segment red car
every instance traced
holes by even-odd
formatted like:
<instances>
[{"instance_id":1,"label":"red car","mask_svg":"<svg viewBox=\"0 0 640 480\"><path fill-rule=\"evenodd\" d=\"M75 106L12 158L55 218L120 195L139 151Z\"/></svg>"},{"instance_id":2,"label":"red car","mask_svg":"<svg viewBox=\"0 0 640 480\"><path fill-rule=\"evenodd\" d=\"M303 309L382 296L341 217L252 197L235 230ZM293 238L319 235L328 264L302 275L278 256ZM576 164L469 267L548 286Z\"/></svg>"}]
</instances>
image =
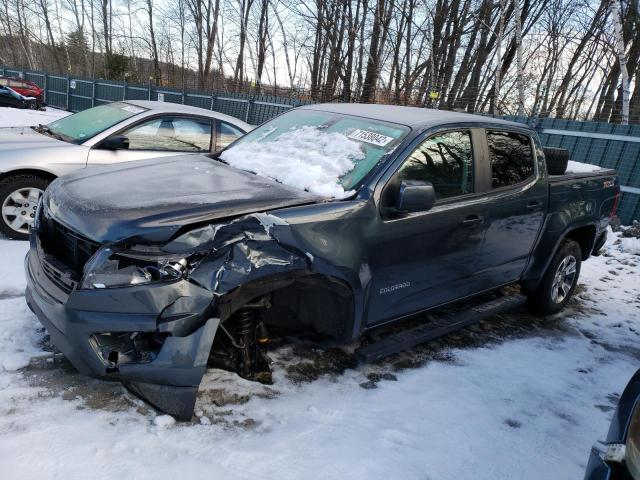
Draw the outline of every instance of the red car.
<instances>
[{"instance_id":1,"label":"red car","mask_svg":"<svg viewBox=\"0 0 640 480\"><path fill-rule=\"evenodd\" d=\"M5 86L26 97L32 97L36 98L38 107L42 107L45 105L44 100L44 89L40 88L37 84L31 81L13 77L0 76L0 86Z\"/></svg>"}]
</instances>

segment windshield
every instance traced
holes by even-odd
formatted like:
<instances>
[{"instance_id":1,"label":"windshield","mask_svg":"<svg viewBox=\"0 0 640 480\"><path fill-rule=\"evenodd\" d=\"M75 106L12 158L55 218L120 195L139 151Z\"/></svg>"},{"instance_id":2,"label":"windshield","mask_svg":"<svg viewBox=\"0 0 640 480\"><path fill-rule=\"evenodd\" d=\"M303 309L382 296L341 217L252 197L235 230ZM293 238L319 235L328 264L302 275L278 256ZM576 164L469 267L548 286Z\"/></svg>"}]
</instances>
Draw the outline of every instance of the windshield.
<instances>
[{"instance_id":1,"label":"windshield","mask_svg":"<svg viewBox=\"0 0 640 480\"><path fill-rule=\"evenodd\" d=\"M65 140L74 143L81 143L89 139L122 121L147 110L144 108L121 102L115 102L88 109L55 121L47 125L49 131L53 134L61 137Z\"/></svg>"},{"instance_id":2,"label":"windshield","mask_svg":"<svg viewBox=\"0 0 640 480\"><path fill-rule=\"evenodd\" d=\"M291 186L299 188L324 196L345 198L379 162L383 156L393 150L409 132L409 127L364 118L319 111L302 109L292 111L278 117L245 135L220 154L220 158L234 167L255 172L260 175L269 177Z\"/></svg>"}]
</instances>

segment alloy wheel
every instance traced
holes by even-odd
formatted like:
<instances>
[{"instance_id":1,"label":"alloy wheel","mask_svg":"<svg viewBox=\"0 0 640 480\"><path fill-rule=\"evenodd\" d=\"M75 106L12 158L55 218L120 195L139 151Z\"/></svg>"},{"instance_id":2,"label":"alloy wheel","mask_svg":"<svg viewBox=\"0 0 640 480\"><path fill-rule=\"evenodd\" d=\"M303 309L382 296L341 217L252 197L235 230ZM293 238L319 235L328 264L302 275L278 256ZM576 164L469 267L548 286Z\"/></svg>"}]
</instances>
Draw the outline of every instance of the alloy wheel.
<instances>
[{"instance_id":1,"label":"alloy wheel","mask_svg":"<svg viewBox=\"0 0 640 480\"><path fill-rule=\"evenodd\" d=\"M22 234L28 234L29 226L33 225L36 211L39 200L42 195L43 190L33 187L19 188L5 198L2 207L2 220L13 230Z\"/></svg>"},{"instance_id":2,"label":"alloy wheel","mask_svg":"<svg viewBox=\"0 0 640 480\"><path fill-rule=\"evenodd\" d=\"M553 301L557 304L562 303L567 297L576 280L577 266L577 260L573 255L569 255L561 261L555 274L551 289L551 296Z\"/></svg>"}]
</instances>

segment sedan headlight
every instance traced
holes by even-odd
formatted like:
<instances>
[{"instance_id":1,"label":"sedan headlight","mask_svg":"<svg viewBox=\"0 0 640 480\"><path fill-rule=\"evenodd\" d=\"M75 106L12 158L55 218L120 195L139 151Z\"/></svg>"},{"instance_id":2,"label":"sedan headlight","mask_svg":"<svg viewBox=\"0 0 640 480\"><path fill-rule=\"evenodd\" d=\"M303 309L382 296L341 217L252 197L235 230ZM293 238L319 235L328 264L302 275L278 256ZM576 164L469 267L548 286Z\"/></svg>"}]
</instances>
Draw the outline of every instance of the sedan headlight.
<instances>
[{"instance_id":1,"label":"sedan headlight","mask_svg":"<svg viewBox=\"0 0 640 480\"><path fill-rule=\"evenodd\" d=\"M625 452L625 463L629 472L634 480L640 480L640 403L635 408L628 428Z\"/></svg>"},{"instance_id":2,"label":"sedan headlight","mask_svg":"<svg viewBox=\"0 0 640 480\"><path fill-rule=\"evenodd\" d=\"M186 259L179 256L147 254L143 252L125 251L115 251L107 247L99 249L89 260L84 267L84 275L79 288L86 289L98 289L128 286L178 280L184 276L188 263Z\"/></svg>"}]
</instances>

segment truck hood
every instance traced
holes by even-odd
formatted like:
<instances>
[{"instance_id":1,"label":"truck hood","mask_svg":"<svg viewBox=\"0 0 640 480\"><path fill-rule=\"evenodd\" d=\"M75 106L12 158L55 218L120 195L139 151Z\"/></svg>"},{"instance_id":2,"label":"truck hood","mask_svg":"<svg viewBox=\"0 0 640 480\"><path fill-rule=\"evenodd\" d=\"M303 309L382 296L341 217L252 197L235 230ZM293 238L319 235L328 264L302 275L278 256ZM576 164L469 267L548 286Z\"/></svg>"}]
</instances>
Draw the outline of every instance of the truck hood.
<instances>
[{"instance_id":1,"label":"truck hood","mask_svg":"<svg viewBox=\"0 0 640 480\"><path fill-rule=\"evenodd\" d=\"M100 243L117 242L126 239L139 239L152 242L161 242L170 239L182 226L252 213L315 202L321 199L304 191L292 188L252 173L236 169L202 155L182 155L83 169L55 180L47 190L44 201L45 213L83 236Z\"/></svg>"}]
</instances>

